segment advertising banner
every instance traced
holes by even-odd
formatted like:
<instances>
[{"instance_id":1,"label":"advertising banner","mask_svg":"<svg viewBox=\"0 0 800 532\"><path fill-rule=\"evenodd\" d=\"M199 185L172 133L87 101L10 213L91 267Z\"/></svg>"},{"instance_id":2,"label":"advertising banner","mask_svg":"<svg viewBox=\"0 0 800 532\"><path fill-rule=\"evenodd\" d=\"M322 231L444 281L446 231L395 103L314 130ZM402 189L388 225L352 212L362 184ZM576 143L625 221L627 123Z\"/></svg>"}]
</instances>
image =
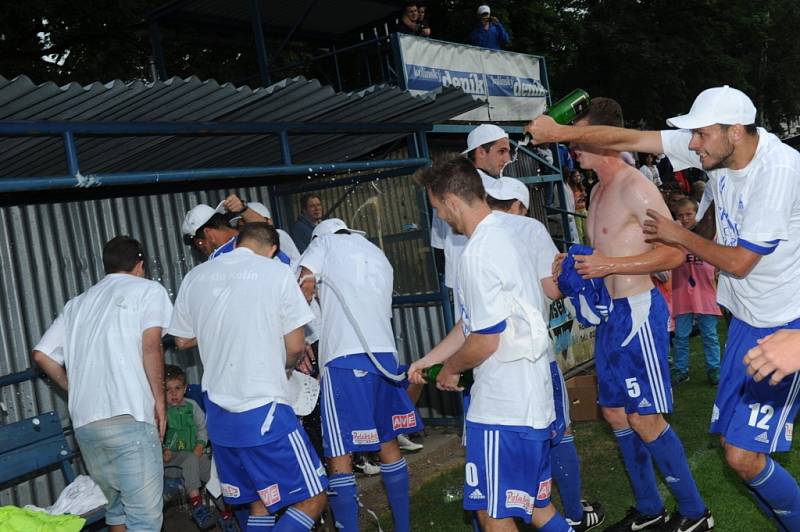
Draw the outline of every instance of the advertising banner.
<instances>
[{"instance_id":1,"label":"advertising banner","mask_svg":"<svg viewBox=\"0 0 800 532\"><path fill-rule=\"evenodd\" d=\"M545 111L547 91L541 80L541 60L538 56L482 48L401 34L397 34L399 53L406 87L411 93L416 95L451 86L460 88L465 92L485 102L482 107L453 118L458 121L493 121L500 122L529 120Z\"/></svg>"}]
</instances>

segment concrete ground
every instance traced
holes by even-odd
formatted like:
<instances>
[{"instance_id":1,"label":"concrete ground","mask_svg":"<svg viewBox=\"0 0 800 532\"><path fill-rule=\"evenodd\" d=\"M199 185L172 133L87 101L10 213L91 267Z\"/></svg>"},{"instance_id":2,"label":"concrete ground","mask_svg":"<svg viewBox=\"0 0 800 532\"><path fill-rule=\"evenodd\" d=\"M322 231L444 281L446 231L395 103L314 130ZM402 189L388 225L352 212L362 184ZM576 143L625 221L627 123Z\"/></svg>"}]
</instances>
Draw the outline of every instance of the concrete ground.
<instances>
[{"instance_id":1,"label":"concrete ground","mask_svg":"<svg viewBox=\"0 0 800 532\"><path fill-rule=\"evenodd\" d=\"M460 444L460 437L455 427L428 427L423 436L415 440L424 444L424 448L418 452L405 454L409 467L412 492L427 480L463 461L464 457L463 449ZM378 530L375 521L365 509L369 509L377 515L387 514L389 510L380 475L371 476L357 475L360 499L363 506L361 514L361 530L366 531ZM194 532L198 529L191 520L188 510L179 508L173 505L165 509L163 530L167 532Z\"/></svg>"}]
</instances>

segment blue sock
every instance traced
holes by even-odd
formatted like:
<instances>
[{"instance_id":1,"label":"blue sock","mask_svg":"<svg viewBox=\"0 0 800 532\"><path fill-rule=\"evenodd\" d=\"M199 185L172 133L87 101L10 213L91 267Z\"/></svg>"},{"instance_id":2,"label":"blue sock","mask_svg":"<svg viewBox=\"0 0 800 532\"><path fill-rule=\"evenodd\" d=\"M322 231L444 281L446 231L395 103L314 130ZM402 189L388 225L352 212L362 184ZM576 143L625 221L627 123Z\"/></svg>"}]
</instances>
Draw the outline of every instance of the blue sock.
<instances>
[{"instance_id":1,"label":"blue sock","mask_svg":"<svg viewBox=\"0 0 800 532\"><path fill-rule=\"evenodd\" d=\"M570 434L564 436L558 445L550 449L552 475L557 485L563 505L565 516L573 521L581 521L583 517L583 506L581 502L582 486L579 457L574 442L574 435Z\"/></svg>"},{"instance_id":2,"label":"blue sock","mask_svg":"<svg viewBox=\"0 0 800 532\"><path fill-rule=\"evenodd\" d=\"M246 532L268 532L272 531L275 524L275 515L250 515L247 520L246 527Z\"/></svg>"},{"instance_id":3,"label":"blue sock","mask_svg":"<svg viewBox=\"0 0 800 532\"><path fill-rule=\"evenodd\" d=\"M568 524L562 515L557 512L546 524L538 528L538 532L574 532L572 527Z\"/></svg>"},{"instance_id":4,"label":"blue sock","mask_svg":"<svg viewBox=\"0 0 800 532\"><path fill-rule=\"evenodd\" d=\"M800 489L794 478L780 465L767 456L767 464L760 474L750 482L749 486L772 510L771 515L787 530L791 531L800 530Z\"/></svg>"},{"instance_id":5,"label":"blue sock","mask_svg":"<svg viewBox=\"0 0 800 532\"><path fill-rule=\"evenodd\" d=\"M355 477L353 473L345 474L333 474L329 477L328 488L328 499L334 515L336 529L345 532L358 531L359 520L358 522L359 510Z\"/></svg>"},{"instance_id":6,"label":"blue sock","mask_svg":"<svg viewBox=\"0 0 800 532\"><path fill-rule=\"evenodd\" d=\"M644 515L656 515L664 512L664 505L657 488L657 483L650 453L641 438L630 428L614 430L622 457L626 467L636 501L636 509Z\"/></svg>"},{"instance_id":7,"label":"blue sock","mask_svg":"<svg viewBox=\"0 0 800 532\"><path fill-rule=\"evenodd\" d=\"M654 441L645 444L649 450L678 504L678 509L683 516L692 519L698 519L705 513L706 507L700 495L690 470L683 446L678 436L669 425Z\"/></svg>"},{"instance_id":8,"label":"blue sock","mask_svg":"<svg viewBox=\"0 0 800 532\"><path fill-rule=\"evenodd\" d=\"M409 476L407 464L404 458L401 459L391 464L381 464L380 469L390 507L393 515L394 525L395 532L410 532L410 495Z\"/></svg>"},{"instance_id":9,"label":"blue sock","mask_svg":"<svg viewBox=\"0 0 800 532\"><path fill-rule=\"evenodd\" d=\"M294 507L289 507L278 522L274 529L274 532L309 532L314 525L315 520L300 510Z\"/></svg>"}]
</instances>

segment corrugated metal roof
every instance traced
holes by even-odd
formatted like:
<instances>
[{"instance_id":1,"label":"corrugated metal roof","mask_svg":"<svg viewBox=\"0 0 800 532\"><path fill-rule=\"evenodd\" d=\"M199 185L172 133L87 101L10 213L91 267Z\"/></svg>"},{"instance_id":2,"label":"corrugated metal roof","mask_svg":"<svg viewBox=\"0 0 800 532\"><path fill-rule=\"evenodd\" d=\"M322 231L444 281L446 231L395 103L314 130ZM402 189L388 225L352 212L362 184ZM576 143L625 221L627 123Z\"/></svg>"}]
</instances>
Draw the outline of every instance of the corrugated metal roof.
<instances>
[{"instance_id":1,"label":"corrugated metal roof","mask_svg":"<svg viewBox=\"0 0 800 532\"><path fill-rule=\"evenodd\" d=\"M196 78L173 78L164 82L125 82L94 83L84 86L73 83L62 86L51 83L35 84L24 75L10 80L0 76L0 120L26 121L157 122L193 123L201 122L294 123L439 123L482 104L458 89L447 89L429 96L413 96L394 86L378 85L357 92L337 93L331 87L301 77L286 79L266 88L252 88ZM277 165L281 161L279 143L274 135L231 135L210 137L164 136L134 137L77 137L76 142L82 174L118 172ZM68 174L62 139L55 137L0 138L0 177L50 176ZM294 163L337 162L355 159L403 135L399 133L363 134L291 134L292 159Z\"/></svg>"}]
</instances>

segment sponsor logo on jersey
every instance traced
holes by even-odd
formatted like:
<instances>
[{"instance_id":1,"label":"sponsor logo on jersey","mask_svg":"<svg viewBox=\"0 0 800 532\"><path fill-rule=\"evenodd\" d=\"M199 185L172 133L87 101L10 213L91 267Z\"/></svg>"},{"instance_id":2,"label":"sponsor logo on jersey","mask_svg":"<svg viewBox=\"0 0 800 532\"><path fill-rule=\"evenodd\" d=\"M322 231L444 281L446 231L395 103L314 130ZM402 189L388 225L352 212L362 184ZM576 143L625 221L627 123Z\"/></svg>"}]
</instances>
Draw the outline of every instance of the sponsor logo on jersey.
<instances>
[{"instance_id":1,"label":"sponsor logo on jersey","mask_svg":"<svg viewBox=\"0 0 800 532\"><path fill-rule=\"evenodd\" d=\"M474 500L478 500L485 499L485 497L480 490L476 488L476 489L471 492L468 497L470 499Z\"/></svg>"},{"instance_id":2,"label":"sponsor logo on jersey","mask_svg":"<svg viewBox=\"0 0 800 532\"><path fill-rule=\"evenodd\" d=\"M769 436L767 432L764 432L755 437L755 441L757 441L763 443L769 443Z\"/></svg>"},{"instance_id":3,"label":"sponsor logo on jersey","mask_svg":"<svg viewBox=\"0 0 800 532\"><path fill-rule=\"evenodd\" d=\"M548 500L551 495L551 479L549 479L540 482L537 494L537 500Z\"/></svg>"},{"instance_id":4,"label":"sponsor logo on jersey","mask_svg":"<svg viewBox=\"0 0 800 532\"><path fill-rule=\"evenodd\" d=\"M786 423L785 428L785 438L786 440L791 442L793 437L793 423Z\"/></svg>"},{"instance_id":5,"label":"sponsor logo on jersey","mask_svg":"<svg viewBox=\"0 0 800 532\"><path fill-rule=\"evenodd\" d=\"M367 374L368 376L368 372L363 370L354 369L353 372L354 376L357 378L361 378L366 376Z\"/></svg>"},{"instance_id":6,"label":"sponsor logo on jersey","mask_svg":"<svg viewBox=\"0 0 800 532\"><path fill-rule=\"evenodd\" d=\"M505 504L506 508L518 508L523 510L527 514L532 514L534 507L534 499L526 492L519 490L512 490L506 490L506 499Z\"/></svg>"},{"instance_id":7,"label":"sponsor logo on jersey","mask_svg":"<svg viewBox=\"0 0 800 532\"><path fill-rule=\"evenodd\" d=\"M369 430L356 430L352 431L352 438L353 444L360 445L370 444L374 444L379 443L379 438L376 429L371 429Z\"/></svg>"},{"instance_id":8,"label":"sponsor logo on jersey","mask_svg":"<svg viewBox=\"0 0 800 532\"><path fill-rule=\"evenodd\" d=\"M646 399L648 398L643 398L640 402L638 406L640 408L648 408L652 406L652 404Z\"/></svg>"},{"instance_id":9,"label":"sponsor logo on jersey","mask_svg":"<svg viewBox=\"0 0 800 532\"><path fill-rule=\"evenodd\" d=\"M238 498L240 495L240 488L236 486L229 484L224 483L220 483L221 488L221 492L224 497L231 498Z\"/></svg>"},{"instance_id":10,"label":"sponsor logo on jersey","mask_svg":"<svg viewBox=\"0 0 800 532\"><path fill-rule=\"evenodd\" d=\"M719 420L720 415L720 411L716 404L713 407L712 412L711 423L713 423Z\"/></svg>"},{"instance_id":11,"label":"sponsor logo on jersey","mask_svg":"<svg viewBox=\"0 0 800 532\"><path fill-rule=\"evenodd\" d=\"M263 503L268 507L278 503L281 499L280 491L278 484L273 484L263 489L258 491L258 494Z\"/></svg>"},{"instance_id":12,"label":"sponsor logo on jersey","mask_svg":"<svg viewBox=\"0 0 800 532\"><path fill-rule=\"evenodd\" d=\"M416 416L416 412L412 411L405 414L392 415L392 422L393 430L404 429L416 427L417 423Z\"/></svg>"}]
</instances>

